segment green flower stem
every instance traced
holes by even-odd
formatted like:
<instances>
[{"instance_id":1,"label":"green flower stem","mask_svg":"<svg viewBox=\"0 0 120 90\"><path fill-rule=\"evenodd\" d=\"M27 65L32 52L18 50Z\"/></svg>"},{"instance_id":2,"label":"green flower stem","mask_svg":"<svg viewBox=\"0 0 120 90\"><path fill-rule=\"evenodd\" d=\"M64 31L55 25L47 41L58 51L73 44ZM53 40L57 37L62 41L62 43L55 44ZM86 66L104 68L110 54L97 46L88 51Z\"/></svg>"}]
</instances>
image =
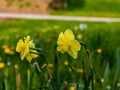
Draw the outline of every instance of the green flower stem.
<instances>
[{"instance_id":1,"label":"green flower stem","mask_svg":"<svg viewBox=\"0 0 120 90\"><path fill-rule=\"evenodd\" d=\"M55 90L61 90L61 85L60 78L58 72L59 66L58 61L58 57L56 51L55 53L55 57L54 60L55 58L54 63L54 81L56 82L55 85Z\"/></svg>"},{"instance_id":2,"label":"green flower stem","mask_svg":"<svg viewBox=\"0 0 120 90\"><path fill-rule=\"evenodd\" d=\"M37 69L41 74L41 70L39 66L37 61L35 61L34 64L37 68Z\"/></svg>"},{"instance_id":3,"label":"green flower stem","mask_svg":"<svg viewBox=\"0 0 120 90\"><path fill-rule=\"evenodd\" d=\"M89 84L87 78L86 80L85 68L84 69L85 65L84 67L84 61L82 61L83 69L83 75L84 83L85 85L83 86L85 86L84 89L84 90L88 90Z\"/></svg>"},{"instance_id":4,"label":"green flower stem","mask_svg":"<svg viewBox=\"0 0 120 90\"><path fill-rule=\"evenodd\" d=\"M8 68L6 68L5 75L5 80L4 78L5 86L5 90L9 90L8 83L8 79L7 81L8 77Z\"/></svg>"},{"instance_id":5,"label":"green flower stem","mask_svg":"<svg viewBox=\"0 0 120 90\"><path fill-rule=\"evenodd\" d=\"M17 78L18 72L18 67L16 63L15 67L16 79L16 90L19 90L19 85L17 84L17 80L18 76Z\"/></svg>"},{"instance_id":6,"label":"green flower stem","mask_svg":"<svg viewBox=\"0 0 120 90\"><path fill-rule=\"evenodd\" d=\"M76 90L79 90L79 84L76 85Z\"/></svg>"},{"instance_id":7,"label":"green flower stem","mask_svg":"<svg viewBox=\"0 0 120 90\"><path fill-rule=\"evenodd\" d=\"M7 78L5 78L5 90L8 90L8 85Z\"/></svg>"},{"instance_id":8,"label":"green flower stem","mask_svg":"<svg viewBox=\"0 0 120 90\"><path fill-rule=\"evenodd\" d=\"M31 89L30 88L30 70L27 70L27 90Z\"/></svg>"},{"instance_id":9,"label":"green flower stem","mask_svg":"<svg viewBox=\"0 0 120 90\"><path fill-rule=\"evenodd\" d=\"M86 50L87 54L90 67L91 68L93 68L92 61L91 57L90 52L85 43L84 42L80 42L80 44L84 46Z\"/></svg>"},{"instance_id":10,"label":"green flower stem","mask_svg":"<svg viewBox=\"0 0 120 90\"><path fill-rule=\"evenodd\" d=\"M94 90L93 77L93 68L92 61L91 57L90 52L85 43L84 42L80 42L80 44L84 46L86 50L87 54L90 67L91 71L91 76L90 77L92 81L92 90Z\"/></svg>"}]
</instances>

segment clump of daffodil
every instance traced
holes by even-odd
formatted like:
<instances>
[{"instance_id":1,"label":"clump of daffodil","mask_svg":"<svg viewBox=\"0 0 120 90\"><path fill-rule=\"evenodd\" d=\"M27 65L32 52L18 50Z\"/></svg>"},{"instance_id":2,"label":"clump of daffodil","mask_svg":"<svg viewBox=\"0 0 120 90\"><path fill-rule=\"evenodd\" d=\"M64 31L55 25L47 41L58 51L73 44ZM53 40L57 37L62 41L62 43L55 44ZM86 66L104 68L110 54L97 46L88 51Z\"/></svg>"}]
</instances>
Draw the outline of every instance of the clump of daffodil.
<instances>
[{"instance_id":1,"label":"clump of daffodil","mask_svg":"<svg viewBox=\"0 0 120 90\"><path fill-rule=\"evenodd\" d=\"M35 44L30 40L30 36L26 36L28 37L24 38L24 40L20 39L17 44L16 49L16 51L20 53L21 59L22 61L26 56L26 58L30 63L33 58L37 58L39 56L34 53L37 53L37 51L30 48L35 48Z\"/></svg>"},{"instance_id":2,"label":"clump of daffodil","mask_svg":"<svg viewBox=\"0 0 120 90\"><path fill-rule=\"evenodd\" d=\"M58 45L57 50L58 51L62 53L66 53L66 52L75 59L77 58L77 53L80 49L81 47L80 43L76 40L75 39L72 31L68 29L63 33L63 32L60 33L58 38L57 45Z\"/></svg>"}]
</instances>

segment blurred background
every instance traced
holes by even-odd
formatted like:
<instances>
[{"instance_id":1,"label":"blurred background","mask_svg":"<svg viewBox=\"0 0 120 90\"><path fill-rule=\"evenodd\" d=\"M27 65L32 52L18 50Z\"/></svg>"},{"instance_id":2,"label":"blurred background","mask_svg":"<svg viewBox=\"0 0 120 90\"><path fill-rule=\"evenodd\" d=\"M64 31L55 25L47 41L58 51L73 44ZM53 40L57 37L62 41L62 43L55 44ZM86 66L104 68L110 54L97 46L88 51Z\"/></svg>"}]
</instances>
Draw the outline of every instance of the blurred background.
<instances>
[{"instance_id":1,"label":"blurred background","mask_svg":"<svg viewBox=\"0 0 120 90\"><path fill-rule=\"evenodd\" d=\"M119 7L120 7L119 5L120 1L118 0L95 0L97 1L89 0L33 0L35 1L31 0L1 0L0 3L1 4L0 7L0 12L4 12L17 13L29 13L46 14L51 13L61 15L69 15L80 16L78 15L87 16L92 16L96 17L98 16L102 17L100 16L109 17L118 17L120 16L119 11L120 11Z\"/></svg>"},{"instance_id":2,"label":"blurred background","mask_svg":"<svg viewBox=\"0 0 120 90\"><path fill-rule=\"evenodd\" d=\"M120 88L120 29L120 0L0 0L0 59L0 90L46 90L44 89L39 89L46 84L46 80L48 79L48 73L44 72L43 77L33 65L36 60L41 67L41 58L35 59L30 63L26 60L21 61L20 56L15 50L17 43L19 39L23 39L25 36L30 35L36 46L36 47L41 48L45 51L46 56L51 73L54 77L56 73L55 69L54 56L56 48L56 43L60 32L64 32L67 29L71 29L75 35L75 39L85 42L90 51L91 56L93 61L94 71L94 90L119 90ZM78 53L78 58L74 60L73 58L69 58L66 54L64 55L58 54L59 58L59 68L57 69L57 73L59 77L59 81L57 77L57 81L58 85L62 86L63 90L84 90L84 85L83 70L82 61L84 61L85 67L85 71L87 78L90 76L90 69L87 57L86 51L83 46ZM49 16L66 16L64 17L73 16L69 18L79 17L80 18L86 17L82 22L81 20L77 21L73 19L68 21L68 20L61 18L61 20L53 20L52 18L46 19L36 19L32 18L32 19L26 18L28 19L23 19L19 18L15 19L13 15L10 19L10 17L4 17L3 14L8 15L6 14L18 15L22 16L22 14L26 14L27 17L30 17L30 15L38 15L39 17L48 15ZM48 90L53 90L50 85ZM79 89L75 86L79 83ZM98 18L94 22L94 18ZM91 90L91 83L89 86ZM101 21L97 20L100 19Z\"/></svg>"}]
</instances>

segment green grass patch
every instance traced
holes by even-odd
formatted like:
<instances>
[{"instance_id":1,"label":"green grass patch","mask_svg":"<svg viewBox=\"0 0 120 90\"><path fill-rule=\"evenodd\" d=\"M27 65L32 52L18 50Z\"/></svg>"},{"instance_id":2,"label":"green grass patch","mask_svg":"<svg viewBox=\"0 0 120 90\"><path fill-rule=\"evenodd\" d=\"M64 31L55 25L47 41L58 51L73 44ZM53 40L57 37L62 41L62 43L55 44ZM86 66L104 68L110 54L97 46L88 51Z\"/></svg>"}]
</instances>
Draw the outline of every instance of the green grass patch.
<instances>
[{"instance_id":1,"label":"green grass patch","mask_svg":"<svg viewBox=\"0 0 120 90\"><path fill-rule=\"evenodd\" d=\"M84 0L84 3L83 4L81 3L80 2L78 6L77 2L75 6L75 4L73 5L71 4L70 6L68 3L68 7L69 8L65 9L58 10L51 12L52 14L63 15L78 16L86 16L101 17L120 17L120 12L119 14L120 10L120 2L119 0L113 1L115 0L94 0L96 1L92 0Z\"/></svg>"}]
</instances>

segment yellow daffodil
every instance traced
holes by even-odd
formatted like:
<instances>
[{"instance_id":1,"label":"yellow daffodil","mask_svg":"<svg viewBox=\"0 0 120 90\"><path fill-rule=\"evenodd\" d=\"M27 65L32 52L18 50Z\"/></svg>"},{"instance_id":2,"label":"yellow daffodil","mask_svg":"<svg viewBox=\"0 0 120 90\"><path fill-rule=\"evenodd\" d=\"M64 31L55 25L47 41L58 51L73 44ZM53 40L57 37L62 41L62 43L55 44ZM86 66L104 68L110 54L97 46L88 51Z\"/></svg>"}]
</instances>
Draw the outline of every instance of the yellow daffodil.
<instances>
[{"instance_id":1,"label":"yellow daffodil","mask_svg":"<svg viewBox=\"0 0 120 90\"><path fill-rule=\"evenodd\" d=\"M104 78L101 78L100 82L101 80L101 83L104 83Z\"/></svg>"},{"instance_id":2,"label":"yellow daffodil","mask_svg":"<svg viewBox=\"0 0 120 90\"><path fill-rule=\"evenodd\" d=\"M7 45L3 45L2 48L4 49L4 53L8 54L9 55L14 55L14 51Z\"/></svg>"},{"instance_id":3,"label":"yellow daffodil","mask_svg":"<svg viewBox=\"0 0 120 90\"><path fill-rule=\"evenodd\" d=\"M80 49L81 47L80 43L76 40L74 38L73 32L71 30L67 29L64 33L62 32L60 33L58 39L57 43L58 47L57 46L57 51L61 51L59 52L64 53L66 52L74 58L76 59L77 57L77 53Z\"/></svg>"},{"instance_id":4,"label":"yellow daffodil","mask_svg":"<svg viewBox=\"0 0 120 90\"><path fill-rule=\"evenodd\" d=\"M6 48L4 51L5 53L10 55L14 55L14 51L9 48Z\"/></svg>"},{"instance_id":5,"label":"yellow daffodil","mask_svg":"<svg viewBox=\"0 0 120 90\"><path fill-rule=\"evenodd\" d=\"M20 53L21 59L22 61L26 56L26 58L29 62L33 59L31 58L36 58L39 56L35 54L34 53L38 52L36 50L32 50L29 48L35 48L35 44L30 40L30 36L27 36L24 40L24 41L21 39L19 40L16 47L16 51Z\"/></svg>"},{"instance_id":6,"label":"yellow daffodil","mask_svg":"<svg viewBox=\"0 0 120 90\"><path fill-rule=\"evenodd\" d=\"M75 86L71 86L70 89L71 90L76 90L76 87Z\"/></svg>"},{"instance_id":7,"label":"yellow daffodil","mask_svg":"<svg viewBox=\"0 0 120 90\"><path fill-rule=\"evenodd\" d=\"M4 68L5 64L6 63L0 62L0 68Z\"/></svg>"},{"instance_id":8,"label":"yellow daffodil","mask_svg":"<svg viewBox=\"0 0 120 90\"><path fill-rule=\"evenodd\" d=\"M75 70L80 73L83 73L83 69L80 68L80 69Z\"/></svg>"},{"instance_id":9,"label":"yellow daffodil","mask_svg":"<svg viewBox=\"0 0 120 90\"><path fill-rule=\"evenodd\" d=\"M53 64L49 63L48 66L52 68L53 66Z\"/></svg>"},{"instance_id":10,"label":"yellow daffodil","mask_svg":"<svg viewBox=\"0 0 120 90\"><path fill-rule=\"evenodd\" d=\"M83 37L83 35L82 34L78 34L77 37L80 41Z\"/></svg>"},{"instance_id":11,"label":"yellow daffodil","mask_svg":"<svg viewBox=\"0 0 120 90\"><path fill-rule=\"evenodd\" d=\"M64 64L65 65L67 66L68 65L68 61L65 61Z\"/></svg>"},{"instance_id":12,"label":"yellow daffodil","mask_svg":"<svg viewBox=\"0 0 120 90\"><path fill-rule=\"evenodd\" d=\"M97 53L100 53L98 54L102 53L102 49L98 48L97 51Z\"/></svg>"},{"instance_id":13,"label":"yellow daffodil","mask_svg":"<svg viewBox=\"0 0 120 90\"><path fill-rule=\"evenodd\" d=\"M2 45L3 50L4 49L8 48L8 45Z\"/></svg>"}]
</instances>

